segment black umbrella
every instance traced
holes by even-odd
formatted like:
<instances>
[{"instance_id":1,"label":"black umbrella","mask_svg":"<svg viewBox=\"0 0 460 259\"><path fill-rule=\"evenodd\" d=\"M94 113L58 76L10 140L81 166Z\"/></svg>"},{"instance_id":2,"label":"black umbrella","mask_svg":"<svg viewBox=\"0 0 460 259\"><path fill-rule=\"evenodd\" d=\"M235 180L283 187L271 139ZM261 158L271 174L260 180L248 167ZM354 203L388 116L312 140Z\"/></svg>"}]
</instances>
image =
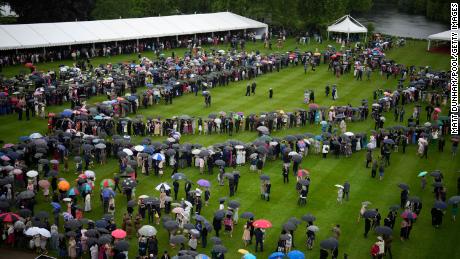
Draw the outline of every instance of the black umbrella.
<instances>
[{"instance_id":1,"label":"black umbrella","mask_svg":"<svg viewBox=\"0 0 460 259\"><path fill-rule=\"evenodd\" d=\"M168 149L165 153L169 156L174 156L176 154L176 150L172 149Z\"/></svg>"},{"instance_id":2,"label":"black umbrella","mask_svg":"<svg viewBox=\"0 0 460 259\"><path fill-rule=\"evenodd\" d=\"M389 210L392 211L398 211L400 207L399 205L393 205L391 206L390 206Z\"/></svg>"},{"instance_id":3,"label":"black umbrella","mask_svg":"<svg viewBox=\"0 0 460 259\"><path fill-rule=\"evenodd\" d=\"M109 221L114 219L114 215L110 214L104 214L102 218L104 220Z\"/></svg>"},{"instance_id":4,"label":"black umbrella","mask_svg":"<svg viewBox=\"0 0 460 259\"><path fill-rule=\"evenodd\" d=\"M446 209L448 205L446 205L448 204L442 201L435 201L434 205L433 206L434 208L443 210Z\"/></svg>"},{"instance_id":5,"label":"black umbrella","mask_svg":"<svg viewBox=\"0 0 460 259\"><path fill-rule=\"evenodd\" d=\"M18 212L19 215L24 218L30 217L32 214L31 210L27 209L20 209Z\"/></svg>"},{"instance_id":6,"label":"black umbrella","mask_svg":"<svg viewBox=\"0 0 460 259\"><path fill-rule=\"evenodd\" d=\"M289 135L284 138L284 139L289 142L292 142L297 140L297 138L295 136Z\"/></svg>"},{"instance_id":7,"label":"black umbrella","mask_svg":"<svg viewBox=\"0 0 460 259\"><path fill-rule=\"evenodd\" d=\"M181 173L175 173L171 178L174 180L183 180L187 178L185 174Z\"/></svg>"},{"instance_id":8,"label":"black umbrella","mask_svg":"<svg viewBox=\"0 0 460 259\"><path fill-rule=\"evenodd\" d=\"M389 236L391 235L393 231L390 227L384 226L378 226L375 228L375 232L380 235L384 235Z\"/></svg>"},{"instance_id":9,"label":"black umbrella","mask_svg":"<svg viewBox=\"0 0 460 259\"><path fill-rule=\"evenodd\" d=\"M430 175L434 177L440 177L441 173L439 170L436 170L430 173Z\"/></svg>"},{"instance_id":10,"label":"black umbrella","mask_svg":"<svg viewBox=\"0 0 460 259\"><path fill-rule=\"evenodd\" d=\"M420 203L421 201L422 200L418 197L416 196L412 196L407 199L410 201L416 203Z\"/></svg>"},{"instance_id":11,"label":"black umbrella","mask_svg":"<svg viewBox=\"0 0 460 259\"><path fill-rule=\"evenodd\" d=\"M283 229L287 231L293 231L297 229L297 226L293 223L288 221L287 223L283 224Z\"/></svg>"},{"instance_id":12,"label":"black umbrella","mask_svg":"<svg viewBox=\"0 0 460 259\"><path fill-rule=\"evenodd\" d=\"M64 227L68 229L76 229L82 226L82 223L79 221L75 219L71 219L66 222L65 221Z\"/></svg>"},{"instance_id":13,"label":"black umbrella","mask_svg":"<svg viewBox=\"0 0 460 259\"><path fill-rule=\"evenodd\" d=\"M304 179L300 180L299 179L299 183L302 185L306 186L310 184L310 182L308 180Z\"/></svg>"},{"instance_id":14,"label":"black umbrella","mask_svg":"<svg viewBox=\"0 0 460 259\"><path fill-rule=\"evenodd\" d=\"M49 213L44 211L39 211L39 212L35 214L35 217L40 219L44 219L49 218Z\"/></svg>"},{"instance_id":15,"label":"black umbrella","mask_svg":"<svg viewBox=\"0 0 460 259\"><path fill-rule=\"evenodd\" d=\"M129 242L128 242L124 240L121 240L115 243L115 249L119 251L128 251L129 249Z\"/></svg>"},{"instance_id":16,"label":"black umbrella","mask_svg":"<svg viewBox=\"0 0 460 259\"><path fill-rule=\"evenodd\" d=\"M245 212L241 214L240 217L246 219L254 218L255 215L251 212Z\"/></svg>"},{"instance_id":17,"label":"black umbrella","mask_svg":"<svg viewBox=\"0 0 460 259\"><path fill-rule=\"evenodd\" d=\"M173 230L178 228L179 226L177 222L173 220L170 220L163 223L164 228L165 228L169 231Z\"/></svg>"},{"instance_id":18,"label":"black umbrella","mask_svg":"<svg viewBox=\"0 0 460 259\"><path fill-rule=\"evenodd\" d=\"M222 241L221 240L219 237L214 236L210 238L211 242L213 242L215 245L220 244L221 244Z\"/></svg>"},{"instance_id":19,"label":"black umbrella","mask_svg":"<svg viewBox=\"0 0 460 259\"><path fill-rule=\"evenodd\" d=\"M398 186L400 188L404 190L409 190L409 186L407 184L403 183L399 183Z\"/></svg>"},{"instance_id":20,"label":"black umbrella","mask_svg":"<svg viewBox=\"0 0 460 259\"><path fill-rule=\"evenodd\" d=\"M34 197L35 195L36 194L32 191L29 190L23 191L16 197L21 200L24 199L29 199Z\"/></svg>"},{"instance_id":21,"label":"black umbrella","mask_svg":"<svg viewBox=\"0 0 460 259\"><path fill-rule=\"evenodd\" d=\"M98 238L98 244L101 245L108 244L112 242L112 237L109 235L102 235L102 236Z\"/></svg>"},{"instance_id":22,"label":"black umbrella","mask_svg":"<svg viewBox=\"0 0 460 259\"><path fill-rule=\"evenodd\" d=\"M258 146L256 149L257 152L261 154L267 154L268 152L269 151L265 148L267 147L262 146Z\"/></svg>"},{"instance_id":23,"label":"black umbrella","mask_svg":"<svg viewBox=\"0 0 460 259\"><path fill-rule=\"evenodd\" d=\"M289 240L290 238L290 236L286 234L282 234L284 235L280 235L279 239L283 241Z\"/></svg>"},{"instance_id":24,"label":"black umbrella","mask_svg":"<svg viewBox=\"0 0 460 259\"><path fill-rule=\"evenodd\" d=\"M171 237L169 242L172 244L181 244L185 243L186 239L183 235L176 235L172 237Z\"/></svg>"},{"instance_id":25,"label":"black umbrella","mask_svg":"<svg viewBox=\"0 0 460 259\"><path fill-rule=\"evenodd\" d=\"M108 222L106 220L103 219L95 221L95 226L99 228L106 228L108 226Z\"/></svg>"},{"instance_id":26,"label":"black umbrella","mask_svg":"<svg viewBox=\"0 0 460 259\"><path fill-rule=\"evenodd\" d=\"M194 225L190 223L187 223L183 225L183 228L188 230L195 229L195 226Z\"/></svg>"},{"instance_id":27,"label":"black umbrella","mask_svg":"<svg viewBox=\"0 0 460 259\"><path fill-rule=\"evenodd\" d=\"M100 233L95 229L90 229L85 232L85 236L91 238L95 238L99 237Z\"/></svg>"},{"instance_id":28,"label":"black umbrella","mask_svg":"<svg viewBox=\"0 0 460 259\"><path fill-rule=\"evenodd\" d=\"M228 202L228 207L233 208L237 208L241 205L240 204L238 201L232 200Z\"/></svg>"},{"instance_id":29,"label":"black umbrella","mask_svg":"<svg viewBox=\"0 0 460 259\"><path fill-rule=\"evenodd\" d=\"M110 231L105 228L98 228L100 227L96 228L96 229L99 233L100 234L102 235L106 234L110 234Z\"/></svg>"},{"instance_id":30,"label":"black umbrella","mask_svg":"<svg viewBox=\"0 0 460 259\"><path fill-rule=\"evenodd\" d=\"M301 219L307 222L312 222L316 220L316 217L311 214L307 214L303 216L302 215Z\"/></svg>"},{"instance_id":31,"label":"black umbrella","mask_svg":"<svg viewBox=\"0 0 460 259\"><path fill-rule=\"evenodd\" d=\"M230 179L234 179L234 175L231 173L225 173L222 175L226 178Z\"/></svg>"},{"instance_id":32,"label":"black umbrella","mask_svg":"<svg viewBox=\"0 0 460 259\"><path fill-rule=\"evenodd\" d=\"M197 154L201 157L206 157L210 155L210 151L206 150L201 150L199 154Z\"/></svg>"},{"instance_id":33,"label":"black umbrella","mask_svg":"<svg viewBox=\"0 0 460 259\"><path fill-rule=\"evenodd\" d=\"M69 237L75 237L78 235L73 231L68 231L67 233L66 231L66 236Z\"/></svg>"},{"instance_id":34,"label":"black umbrella","mask_svg":"<svg viewBox=\"0 0 460 259\"><path fill-rule=\"evenodd\" d=\"M456 204L460 203L460 196L453 196L449 198L448 203L451 204Z\"/></svg>"},{"instance_id":35,"label":"black umbrella","mask_svg":"<svg viewBox=\"0 0 460 259\"><path fill-rule=\"evenodd\" d=\"M368 210L364 212L363 217L366 218L372 218L376 216L377 216L378 212L374 210Z\"/></svg>"},{"instance_id":36,"label":"black umbrella","mask_svg":"<svg viewBox=\"0 0 460 259\"><path fill-rule=\"evenodd\" d=\"M338 247L339 243L337 239L331 237L331 238L326 239L320 242L320 247L324 249L328 249L330 250L334 249Z\"/></svg>"},{"instance_id":37,"label":"black umbrella","mask_svg":"<svg viewBox=\"0 0 460 259\"><path fill-rule=\"evenodd\" d=\"M294 223L292 224L298 225L302 223L299 219L295 217L291 217L288 221L289 222Z\"/></svg>"},{"instance_id":38,"label":"black umbrella","mask_svg":"<svg viewBox=\"0 0 460 259\"><path fill-rule=\"evenodd\" d=\"M394 145L395 144L394 140L390 139L385 139L383 142L383 143L391 145Z\"/></svg>"},{"instance_id":39,"label":"black umbrella","mask_svg":"<svg viewBox=\"0 0 460 259\"><path fill-rule=\"evenodd\" d=\"M223 210L219 210L214 213L214 218L218 219L219 220L224 218L226 213L227 212Z\"/></svg>"},{"instance_id":40,"label":"black umbrella","mask_svg":"<svg viewBox=\"0 0 460 259\"><path fill-rule=\"evenodd\" d=\"M225 246L219 245L214 245L212 249L213 252L218 253L225 253L227 252L227 248L223 247Z\"/></svg>"},{"instance_id":41,"label":"black umbrella","mask_svg":"<svg viewBox=\"0 0 460 259\"><path fill-rule=\"evenodd\" d=\"M225 166L226 162L225 164L225 161L221 160L216 160L214 163L219 166Z\"/></svg>"},{"instance_id":42,"label":"black umbrella","mask_svg":"<svg viewBox=\"0 0 460 259\"><path fill-rule=\"evenodd\" d=\"M292 160L295 162L300 163L302 160L302 156L300 155L294 155L293 157L292 155Z\"/></svg>"},{"instance_id":43,"label":"black umbrella","mask_svg":"<svg viewBox=\"0 0 460 259\"><path fill-rule=\"evenodd\" d=\"M267 181L265 180L270 180L270 176L262 174L262 176L261 174L259 178L261 179L259 180Z\"/></svg>"},{"instance_id":44,"label":"black umbrella","mask_svg":"<svg viewBox=\"0 0 460 259\"><path fill-rule=\"evenodd\" d=\"M131 207L131 208L136 206L137 205L135 201L134 200L130 200L129 202L128 200L127 207Z\"/></svg>"}]
</instances>

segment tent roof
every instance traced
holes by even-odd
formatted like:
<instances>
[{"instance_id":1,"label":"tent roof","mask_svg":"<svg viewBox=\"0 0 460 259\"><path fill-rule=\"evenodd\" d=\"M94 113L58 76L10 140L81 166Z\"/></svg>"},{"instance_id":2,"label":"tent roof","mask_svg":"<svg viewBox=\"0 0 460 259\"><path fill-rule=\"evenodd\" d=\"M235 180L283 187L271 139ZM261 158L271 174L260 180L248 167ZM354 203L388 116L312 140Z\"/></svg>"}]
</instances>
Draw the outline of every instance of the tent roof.
<instances>
[{"instance_id":1,"label":"tent roof","mask_svg":"<svg viewBox=\"0 0 460 259\"><path fill-rule=\"evenodd\" d=\"M430 35L428 37L429 40L438 40L447 41L451 41L451 34L452 30L447 30L449 31L446 31Z\"/></svg>"},{"instance_id":2,"label":"tent roof","mask_svg":"<svg viewBox=\"0 0 460 259\"><path fill-rule=\"evenodd\" d=\"M360 23L355 19L348 15L346 15L335 21L332 25L328 26L328 31L346 33L367 33L367 28Z\"/></svg>"},{"instance_id":3,"label":"tent roof","mask_svg":"<svg viewBox=\"0 0 460 259\"><path fill-rule=\"evenodd\" d=\"M102 42L118 41L181 35L188 35L198 33L208 33L221 31L225 31L249 29L262 29L267 30L269 25L229 12L183 15L122 19L73 22L47 23L8 25L0 25L0 50L33 48L72 45Z\"/></svg>"}]
</instances>

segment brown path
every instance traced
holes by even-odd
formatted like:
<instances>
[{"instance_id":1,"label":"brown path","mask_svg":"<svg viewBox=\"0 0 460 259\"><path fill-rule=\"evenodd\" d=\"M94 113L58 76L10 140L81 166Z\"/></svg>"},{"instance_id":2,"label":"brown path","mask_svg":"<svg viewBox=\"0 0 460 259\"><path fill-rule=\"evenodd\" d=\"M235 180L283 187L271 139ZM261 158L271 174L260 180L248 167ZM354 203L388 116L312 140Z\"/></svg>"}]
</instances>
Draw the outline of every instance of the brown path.
<instances>
[{"instance_id":1,"label":"brown path","mask_svg":"<svg viewBox=\"0 0 460 259\"><path fill-rule=\"evenodd\" d=\"M36 258L36 255L31 253L18 250L14 250L10 249L0 248L0 259L32 259Z\"/></svg>"}]
</instances>

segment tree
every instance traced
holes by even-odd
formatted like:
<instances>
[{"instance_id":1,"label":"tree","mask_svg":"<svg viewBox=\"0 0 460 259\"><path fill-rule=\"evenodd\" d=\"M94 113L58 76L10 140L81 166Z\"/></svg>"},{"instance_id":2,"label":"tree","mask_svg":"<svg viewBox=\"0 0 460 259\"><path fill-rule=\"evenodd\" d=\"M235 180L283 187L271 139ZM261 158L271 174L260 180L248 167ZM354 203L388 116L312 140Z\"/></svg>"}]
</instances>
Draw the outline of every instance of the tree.
<instances>
[{"instance_id":1,"label":"tree","mask_svg":"<svg viewBox=\"0 0 460 259\"><path fill-rule=\"evenodd\" d=\"M94 4L94 0L49 0L45 1L41 0L30 0L26 1L22 0L5 0L2 2L9 4L12 9L18 16L17 22L22 23L52 22L54 22L81 20L89 20L90 16L90 12L92 9Z\"/></svg>"}]
</instances>

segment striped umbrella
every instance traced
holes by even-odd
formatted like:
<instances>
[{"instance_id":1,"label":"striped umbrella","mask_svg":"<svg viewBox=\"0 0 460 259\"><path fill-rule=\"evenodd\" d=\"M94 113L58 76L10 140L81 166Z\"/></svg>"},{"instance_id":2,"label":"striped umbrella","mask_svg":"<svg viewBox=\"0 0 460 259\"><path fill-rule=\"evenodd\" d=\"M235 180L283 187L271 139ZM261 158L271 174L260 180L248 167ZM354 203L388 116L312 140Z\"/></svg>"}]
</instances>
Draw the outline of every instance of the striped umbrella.
<instances>
[{"instance_id":1,"label":"striped umbrella","mask_svg":"<svg viewBox=\"0 0 460 259\"><path fill-rule=\"evenodd\" d=\"M5 223L11 223L19 220L20 218L20 216L16 214L11 212L6 212L8 213L4 213L0 214L0 220Z\"/></svg>"},{"instance_id":2,"label":"striped umbrella","mask_svg":"<svg viewBox=\"0 0 460 259\"><path fill-rule=\"evenodd\" d=\"M100 185L101 189L106 188L112 188L116 185L115 184L114 180L110 179L105 179L101 181Z\"/></svg>"}]
</instances>

